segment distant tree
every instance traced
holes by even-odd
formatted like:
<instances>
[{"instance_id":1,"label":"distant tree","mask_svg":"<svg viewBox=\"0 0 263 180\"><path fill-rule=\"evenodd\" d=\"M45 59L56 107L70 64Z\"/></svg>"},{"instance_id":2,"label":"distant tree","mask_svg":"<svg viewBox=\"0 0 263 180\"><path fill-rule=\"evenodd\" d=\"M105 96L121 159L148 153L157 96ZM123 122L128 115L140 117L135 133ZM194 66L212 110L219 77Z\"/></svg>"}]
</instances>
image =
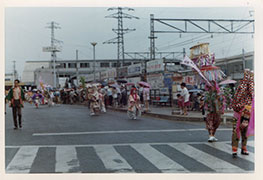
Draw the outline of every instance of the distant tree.
<instances>
[{"instance_id":1,"label":"distant tree","mask_svg":"<svg viewBox=\"0 0 263 180\"><path fill-rule=\"evenodd\" d=\"M80 79L81 84L84 89L86 87L85 78L86 77L81 76Z\"/></svg>"}]
</instances>

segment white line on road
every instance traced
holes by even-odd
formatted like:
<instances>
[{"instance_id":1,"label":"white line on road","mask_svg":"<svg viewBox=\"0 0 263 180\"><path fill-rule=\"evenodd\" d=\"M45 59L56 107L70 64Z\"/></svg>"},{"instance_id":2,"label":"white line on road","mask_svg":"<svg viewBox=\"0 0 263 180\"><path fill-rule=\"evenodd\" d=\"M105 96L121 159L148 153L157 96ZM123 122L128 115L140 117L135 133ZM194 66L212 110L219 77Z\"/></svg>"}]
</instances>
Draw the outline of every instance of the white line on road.
<instances>
[{"instance_id":1,"label":"white line on road","mask_svg":"<svg viewBox=\"0 0 263 180\"><path fill-rule=\"evenodd\" d=\"M132 145L133 148L138 152L141 154L148 160L164 173L168 173L179 172L184 173L189 172L189 171L179 164L158 151L148 144L143 144L141 145Z\"/></svg>"},{"instance_id":2,"label":"white line on road","mask_svg":"<svg viewBox=\"0 0 263 180\"><path fill-rule=\"evenodd\" d=\"M38 151L38 147L29 146L27 147L23 146L25 147L20 148L13 159L7 167L6 169L6 173L29 173L34 160Z\"/></svg>"},{"instance_id":3,"label":"white line on road","mask_svg":"<svg viewBox=\"0 0 263 180\"><path fill-rule=\"evenodd\" d=\"M211 155L201 151L187 144L179 144L175 145L170 145L174 148L185 154L190 157L191 157L197 161L202 163L211 168L217 172L225 172L223 173L232 172L244 172L244 170L225 161L215 157Z\"/></svg>"},{"instance_id":4,"label":"white line on road","mask_svg":"<svg viewBox=\"0 0 263 180\"><path fill-rule=\"evenodd\" d=\"M206 129L202 128L198 128L194 129L174 129L156 130L128 130L110 131L100 131L82 132L73 132L55 133L35 133L31 136L58 136L75 135L81 135L98 134L112 134L129 133L153 133L170 132L180 132L197 131L207 131ZM230 131L233 129L229 128L223 128L221 129L216 130L218 131Z\"/></svg>"},{"instance_id":5,"label":"white line on road","mask_svg":"<svg viewBox=\"0 0 263 180\"><path fill-rule=\"evenodd\" d=\"M98 156L99 156L103 163L106 169L114 171L114 172L123 173L127 172L134 173L134 171L133 169L128 163L114 148L115 147L104 145L106 146L97 146L94 148Z\"/></svg>"},{"instance_id":6,"label":"white line on road","mask_svg":"<svg viewBox=\"0 0 263 180\"><path fill-rule=\"evenodd\" d=\"M125 143L101 144L79 144L73 145L75 144L69 145L49 145L45 144L39 145L28 145L14 146L10 145L5 146L5 148L13 148L30 147L63 147L67 146L80 147L89 147L106 146L104 145L113 146L124 146L145 144L154 145L158 145L169 144L167 145L174 144L179 144L183 143L192 144L206 144L208 143L205 141L200 142L167 142L149 143ZM218 143L231 143L231 141L221 141L219 142L215 142Z\"/></svg>"},{"instance_id":7,"label":"white line on road","mask_svg":"<svg viewBox=\"0 0 263 180\"><path fill-rule=\"evenodd\" d=\"M75 147L71 146L66 146L62 147L57 147L56 152L56 172L73 172L77 173L80 172L79 167L79 162L77 157L77 153L76 152Z\"/></svg>"},{"instance_id":8,"label":"white line on road","mask_svg":"<svg viewBox=\"0 0 263 180\"><path fill-rule=\"evenodd\" d=\"M205 143L208 145L219 150L221 150L228 153L228 154L232 154L232 146L225 143L218 142L216 143ZM249 156L243 155L238 154L239 157L243 159L247 160L251 162L254 162L254 154L255 153L249 152ZM250 143L251 143L251 141L247 141ZM240 152L240 147L239 150Z\"/></svg>"}]
</instances>

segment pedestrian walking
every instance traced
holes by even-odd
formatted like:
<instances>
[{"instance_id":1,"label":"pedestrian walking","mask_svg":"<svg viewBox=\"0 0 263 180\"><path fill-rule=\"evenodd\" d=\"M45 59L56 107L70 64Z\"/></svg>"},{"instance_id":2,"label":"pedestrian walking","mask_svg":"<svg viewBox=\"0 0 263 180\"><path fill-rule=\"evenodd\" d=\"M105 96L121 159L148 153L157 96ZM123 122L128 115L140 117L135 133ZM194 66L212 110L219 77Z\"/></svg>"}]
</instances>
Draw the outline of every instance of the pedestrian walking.
<instances>
[{"instance_id":1,"label":"pedestrian walking","mask_svg":"<svg viewBox=\"0 0 263 180\"><path fill-rule=\"evenodd\" d=\"M233 125L232 138L232 152L233 158L237 157L238 144L240 139L240 133L241 135L242 141L241 154L244 155L249 155L246 145L247 145L247 141L248 137L254 134L254 73L246 70L244 73L244 78L240 82L233 99L232 107L234 111Z\"/></svg>"},{"instance_id":2,"label":"pedestrian walking","mask_svg":"<svg viewBox=\"0 0 263 180\"><path fill-rule=\"evenodd\" d=\"M21 88L19 84L20 82L17 78L14 82L14 87L10 89L10 90L7 96L7 100L9 101L9 107L12 107L13 119L14 124L14 128L15 130L18 129L18 125L19 124L19 128L22 128L22 109L24 106L23 101L25 100L24 93L23 89ZM18 116L18 123L17 125L17 118Z\"/></svg>"},{"instance_id":3,"label":"pedestrian walking","mask_svg":"<svg viewBox=\"0 0 263 180\"><path fill-rule=\"evenodd\" d=\"M209 135L208 143L209 142L214 142L218 140L218 139L215 138L215 135L216 131L220 124L221 118L221 116L224 112L223 100L224 100L222 95L220 94L220 90L216 81L212 81L211 84L213 86L206 86L205 102L205 106L207 109L208 113L206 117L206 127L208 131Z\"/></svg>"},{"instance_id":4,"label":"pedestrian walking","mask_svg":"<svg viewBox=\"0 0 263 180\"><path fill-rule=\"evenodd\" d=\"M187 110L187 109L190 104L189 97L190 97L187 87L186 89L186 85L185 83L181 83L181 88L182 90L181 95L184 99L183 108L183 115L188 115Z\"/></svg>"}]
</instances>

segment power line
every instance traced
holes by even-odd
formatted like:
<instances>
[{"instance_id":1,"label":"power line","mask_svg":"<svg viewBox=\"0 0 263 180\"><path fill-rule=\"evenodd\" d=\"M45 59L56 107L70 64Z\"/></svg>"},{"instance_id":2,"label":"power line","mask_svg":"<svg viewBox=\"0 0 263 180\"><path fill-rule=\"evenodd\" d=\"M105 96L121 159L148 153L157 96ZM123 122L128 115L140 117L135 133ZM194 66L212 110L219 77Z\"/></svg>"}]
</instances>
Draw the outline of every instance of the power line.
<instances>
[{"instance_id":1,"label":"power line","mask_svg":"<svg viewBox=\"0 0 263 180\"><path fill-rule=\"evenodd\" d=\"M105 44L116 44L117 42L117 58L118 60L121 59L124 61L124 39L123 35L129 32L137 30L135 29L123 28L123 18L132 19L138 19L140 18L124 13L123 10L134 11L134 9L125 7L119 7L115 8L109 8L108 11L115 10L117 10L117 13L116 13L106 16L106 18L114 18L118 20L118 27L117 29L113 29L111 30L117 34L117 37L104 42L102 43ZM117 66L118 68L118 65Z\"/></svg>"}]
</instances>

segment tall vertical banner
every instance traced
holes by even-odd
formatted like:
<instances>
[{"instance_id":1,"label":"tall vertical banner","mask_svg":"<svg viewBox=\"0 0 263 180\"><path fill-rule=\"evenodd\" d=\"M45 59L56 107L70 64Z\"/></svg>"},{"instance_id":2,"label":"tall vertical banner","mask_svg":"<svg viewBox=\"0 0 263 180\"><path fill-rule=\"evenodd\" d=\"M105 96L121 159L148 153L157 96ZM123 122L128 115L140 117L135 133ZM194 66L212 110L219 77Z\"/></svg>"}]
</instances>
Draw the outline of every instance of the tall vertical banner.
<instances>
[{"instance_id":1,"label":"tall vertical banner","mask_svg":"<svg viewBox=\"0 0 263 180\"><path fill-rule=\"evenodd\" d=\"M188 56L185 56L182 62L180 63L185 65L188 66L189 66L195 69L204 80L211 86L212 86L210 83L202 73L200 70Z\"/></svg>"}]
</instances>

